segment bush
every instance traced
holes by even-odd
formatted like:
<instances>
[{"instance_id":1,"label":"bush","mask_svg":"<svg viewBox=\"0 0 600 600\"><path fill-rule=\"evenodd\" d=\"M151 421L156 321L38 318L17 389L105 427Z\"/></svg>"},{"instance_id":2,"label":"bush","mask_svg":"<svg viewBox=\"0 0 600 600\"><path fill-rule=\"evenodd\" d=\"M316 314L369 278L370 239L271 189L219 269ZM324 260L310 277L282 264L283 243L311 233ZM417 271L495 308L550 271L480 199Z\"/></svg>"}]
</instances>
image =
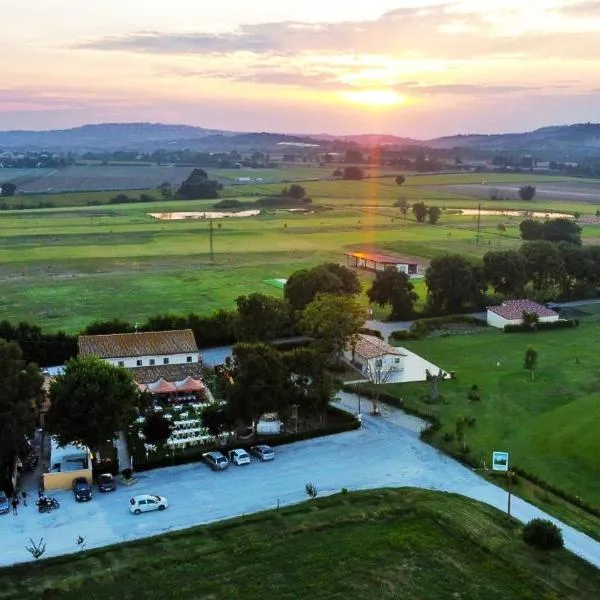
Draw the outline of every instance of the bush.
<instances>
[{"instance_id":1,"label":"bush","mask_svg":"<svg viewBox=\"0 0 600 600\"><path fill-rule=\"evenodd\" d=\"M533 519L524 526L523 533L523 538L526 543L531 546L543 550L552 550L562 548L564 544L562 533L560 529L555 524L548 520L540 519Z\"/></svg>"},{"instance_id":2,"label":"bush","mask_svg":"<svg viewBox=\"0 0 600 600\"><path fill-rule=\"evenodd\" d=\"M453 441L455 436L454 435L452 432L445 432L442 439L446 442L449 443Z\"/></svg>"},{"instance_id":3,"label":"bush","mask_svg":"<svg viewBox=\"0 0 600 600\"><path fill-rule=\"evenodd\" d=\"M239 208L244 206L244 203L236 199L224 199L212 205L214 209L234 209Z\"/></svg>"},{"instance_id":4,"label":"bush","mask_svg":"<svg viewBox=\"0 0 600 600\"><path fill-rule=\"evenodd\" d=\"M370 329L365 327L360 329L360 333L363 334L373 336L383 340L383 336L379 330Z\"/></svg>"},{"instance_id":5,"label":"bush","mask_svg":"<svg viewBox=\"0 0 600 600\"><path fill-rule=\"evenodd\" d=\"M503 331L506 333L516 333L521 332L530 333L538 331L558 329L566 329L578 327L579 323L577 320L565 319L559 319L558 321L546 322L538 322L532 327L528 325L520 324L508 324L504 326Z\"/></svg>"},{"instance_id":6,"label":"bush","mask_svg":"<svg viewBox=\"0 0 600 600\"><path fill-rule=\"evenodd\" d=\"M389 335L389 341L397 341L395 342L401 341L419 339L419 336L412 333L408 331L402 330L394 331Z\"/></svg>"}]
</instances>

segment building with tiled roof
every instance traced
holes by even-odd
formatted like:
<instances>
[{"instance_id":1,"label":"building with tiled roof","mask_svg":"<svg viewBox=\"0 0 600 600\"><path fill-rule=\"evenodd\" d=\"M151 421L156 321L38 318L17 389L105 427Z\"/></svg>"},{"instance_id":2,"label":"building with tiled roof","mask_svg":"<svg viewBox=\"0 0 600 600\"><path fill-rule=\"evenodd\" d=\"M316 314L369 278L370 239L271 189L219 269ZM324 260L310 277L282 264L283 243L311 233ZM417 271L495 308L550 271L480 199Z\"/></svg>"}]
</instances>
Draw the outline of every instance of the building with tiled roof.
<instances>
[{"instance_id":1,"label":"building with tiled roof","mask_svg":"<svg viewBox=\"0 0 600 600\"><path fill-rule=\"evenodd\" d=\"M498 328L504 328L505 325L518 325L522 323L523 319L523 313L536 314L541 322L546 322L557 321L559 317L558 313L546 307L531 300L525 299L519 300L506 300L500 306L487 307L487 321L488 325Z\"/></svg>"},{"instance_id":2,"label":"building with tiled roof","mask_svg":"<svg viewBox=\"0 0 600 600\"><path fill-rule=\"evenodd\" d=\"M427 361L418 355L402 347L395 347L374 336L363 334L359 334L354 348L348 347L344 353L344 358L368 379L377 384L422 381L427 380L427 371L437 375L440 371L437 366ZM443 373L444 378L449 375Z\"/></svg>"}]
</instances>

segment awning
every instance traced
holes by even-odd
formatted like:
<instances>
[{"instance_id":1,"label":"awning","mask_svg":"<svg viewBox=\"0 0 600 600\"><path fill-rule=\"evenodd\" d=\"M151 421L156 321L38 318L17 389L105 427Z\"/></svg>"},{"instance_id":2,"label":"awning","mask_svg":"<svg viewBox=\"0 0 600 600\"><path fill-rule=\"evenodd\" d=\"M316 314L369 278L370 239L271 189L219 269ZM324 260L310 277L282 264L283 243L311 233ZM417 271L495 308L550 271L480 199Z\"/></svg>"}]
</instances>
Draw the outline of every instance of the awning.
<instances>
[{"instance_id":1,"label":"awning","mask_svg":"<svg viewBox=\"0 0 600 600\"><path fill-rule=\"evenodd\" d=\"M177 391L174 383L168 382L165 379L161 378L155 382L147 385L147 390L154 394L162 394L173 393Z\"/></svg>"},{"instance_id":2,"label":"awning","mask_svg":"<svg viewBox=\"0 0 600 600\"><path fill-rule=\"evenodd\" d=\"M203 391L205 388L203 383L199 380L194 379L189 376L183 380L175 382L175 387L177 391L182 392L186 392Z\"/></svg>"}]
</instances>

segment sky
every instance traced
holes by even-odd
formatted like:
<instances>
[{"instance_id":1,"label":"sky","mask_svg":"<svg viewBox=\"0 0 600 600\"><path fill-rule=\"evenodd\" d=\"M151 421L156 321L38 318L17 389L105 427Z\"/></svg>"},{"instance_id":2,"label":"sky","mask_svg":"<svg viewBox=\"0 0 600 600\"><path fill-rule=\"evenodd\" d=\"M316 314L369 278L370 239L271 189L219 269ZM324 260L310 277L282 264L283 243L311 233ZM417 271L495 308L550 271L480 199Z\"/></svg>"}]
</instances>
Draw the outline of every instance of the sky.
<instances>
[{"instance_id":1,"label":"sky","mask_svg":"<svg viewBox=\"0 0 600 600\"><path fill-rule=\"evenodd\" d=\"M67 0L2 0L3 26L0 47L0 129L56 129L103 122L155 122L188 124L217 129L298 133L385 133L424 139L453 134L525 131L548 125L600 121L600 0L358 0L350 3L339 0L220 0L105 0L94 2Z\"/></svg>"}]
</instances>

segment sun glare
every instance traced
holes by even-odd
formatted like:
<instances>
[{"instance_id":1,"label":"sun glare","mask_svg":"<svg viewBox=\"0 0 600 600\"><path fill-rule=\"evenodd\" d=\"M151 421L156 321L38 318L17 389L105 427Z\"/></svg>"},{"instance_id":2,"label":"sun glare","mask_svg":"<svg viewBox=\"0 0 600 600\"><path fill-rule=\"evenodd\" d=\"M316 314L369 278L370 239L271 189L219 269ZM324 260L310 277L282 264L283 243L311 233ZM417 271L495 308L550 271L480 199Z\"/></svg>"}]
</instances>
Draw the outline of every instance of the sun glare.
<instances>
[{"instance_id":1,"label":"sun glare","mask_svg":"<svg viewBox=\"0 0 600 600\"><path fill-rule=\"evenodd\" d=\"M404 104L406 101L406 97L390 89L365 89L361 90L343 92L343 97L348 101L372 107L387 107Z\"/></svg>"}]
</instances>

